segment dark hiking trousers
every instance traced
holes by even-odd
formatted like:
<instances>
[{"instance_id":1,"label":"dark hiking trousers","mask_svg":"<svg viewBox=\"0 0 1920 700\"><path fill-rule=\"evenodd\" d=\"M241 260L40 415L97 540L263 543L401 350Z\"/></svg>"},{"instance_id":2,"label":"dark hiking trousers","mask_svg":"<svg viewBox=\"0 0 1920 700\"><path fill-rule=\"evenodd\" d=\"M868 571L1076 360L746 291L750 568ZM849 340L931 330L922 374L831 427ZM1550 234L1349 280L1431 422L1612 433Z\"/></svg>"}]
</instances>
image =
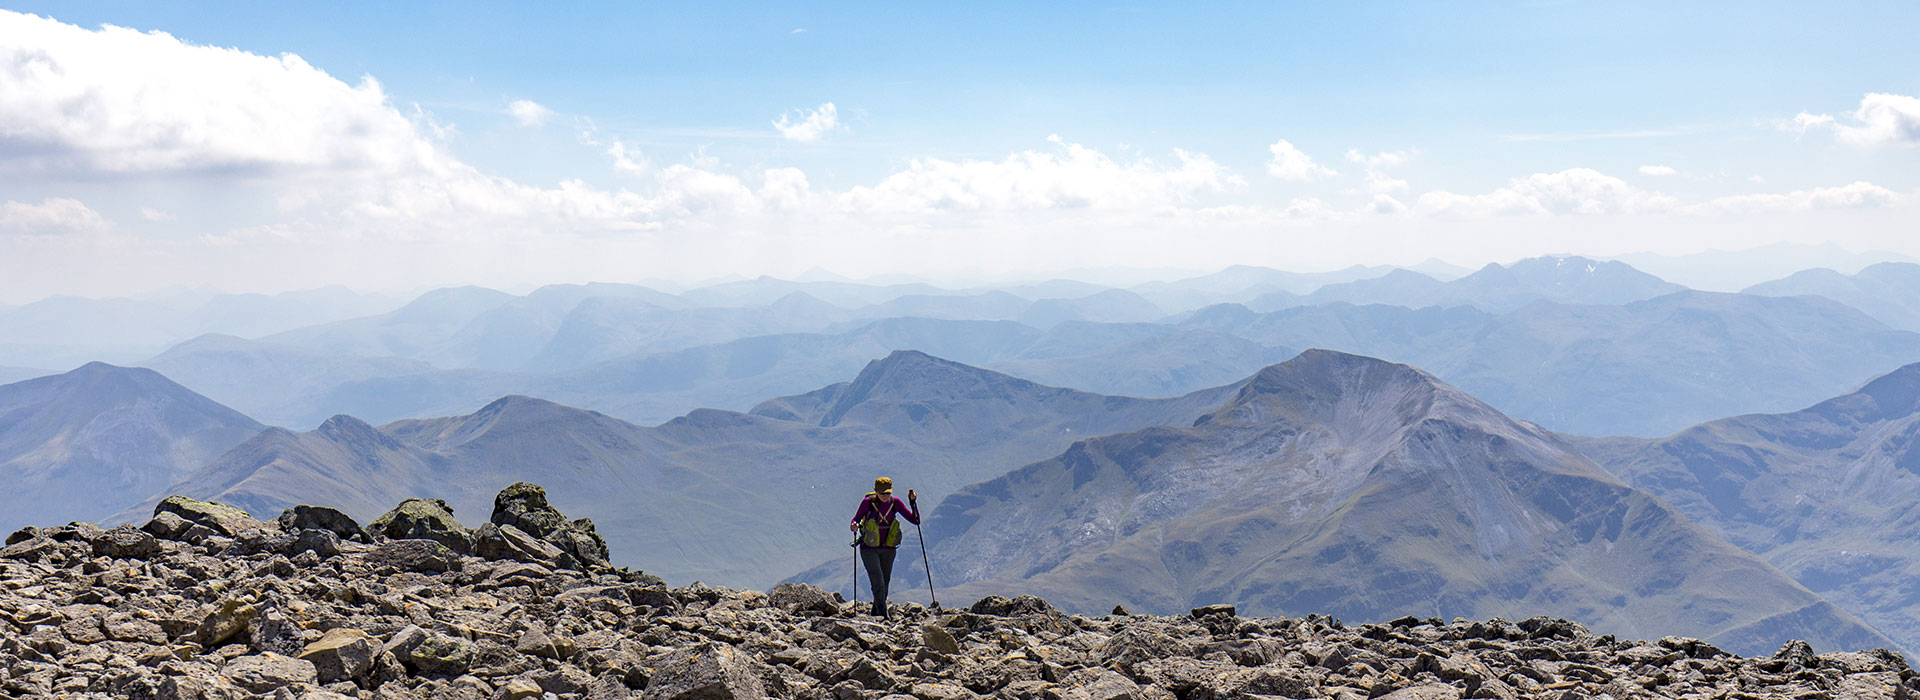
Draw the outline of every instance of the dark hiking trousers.
<instances>
[{"instance_id":1,"label":"dark hiking trousers","mask_svg":"<svg viewBox=\"0 0 1920 700\"><path fill-rule=\"evenodd\" d=\"M886 599L893 565L897 549L891 548L869 548L864 546L859 548L861 560L871 583L872 596L874 603L872 615L886 616Z\"/></svg>"}]
</instances>

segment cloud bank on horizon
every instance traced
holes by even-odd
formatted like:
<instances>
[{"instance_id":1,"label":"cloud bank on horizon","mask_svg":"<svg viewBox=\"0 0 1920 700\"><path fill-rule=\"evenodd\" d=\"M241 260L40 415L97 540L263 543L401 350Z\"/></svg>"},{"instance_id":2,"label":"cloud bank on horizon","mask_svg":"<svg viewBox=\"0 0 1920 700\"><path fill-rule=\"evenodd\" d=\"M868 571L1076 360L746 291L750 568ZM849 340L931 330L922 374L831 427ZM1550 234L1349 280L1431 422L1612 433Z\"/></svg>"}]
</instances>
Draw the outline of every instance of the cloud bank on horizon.
<instances>
[{"instance_id":1,"label":"cloud bank on horizon","mask_svg":"<svg viewBox=\"0 0 1920 700\"><path fill-rule=\"evenodd\" d=\"M1920 148L1920 99L1887 92L1867 92L1857 103L1756 118L1738 138L1860 165L1862 175L1795 187L1767 186L1783 174L1676 166L1675 140L1622 137L1620 143L1655 142L1617 170L1547 160L1507 174L1453 175L1481 168L1424 143L1376 152L1293 133L1317 131L1311 124L1274 123L1265 136L1220 148L1097 146L1056 134L990 151L899 148L883 141L860 142L876 116L823 89L816 106L741 125L728 137L761 145L734 159L648 146L646 134L602 128L616 115L570 113L539 95L514 95L489 110L502 125L458 123L392 92L376 75L337 76L292 53L265 54L205 44L169 33L104 24L93 29L47 17L0 10L0 183L0 299L36 298L54 293L124 293L176 283L273 290L340 282L372 288L451 282L496 283L793 273L818 266L852 274L1042 275L1098 266L1208 268L1243 262L1301 268L1411 262L1435 256L1468 263L1557 252L1687 252L1789 241L1830 243L1920 255L1912 236L1920 199L1912 163ZM484 151L509 130L538 135L557 129L572 134L542 168L522 168ZM877 172L861 181L837 173L842 169Z\"/></svg>"}]
</instances>

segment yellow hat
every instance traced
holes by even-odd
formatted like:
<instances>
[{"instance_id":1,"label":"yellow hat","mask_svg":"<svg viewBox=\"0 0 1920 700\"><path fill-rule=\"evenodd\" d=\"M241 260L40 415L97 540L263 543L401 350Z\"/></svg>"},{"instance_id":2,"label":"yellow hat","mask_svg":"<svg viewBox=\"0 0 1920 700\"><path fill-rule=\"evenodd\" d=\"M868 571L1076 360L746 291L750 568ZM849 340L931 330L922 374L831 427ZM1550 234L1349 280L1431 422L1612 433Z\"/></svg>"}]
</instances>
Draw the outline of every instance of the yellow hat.
<instances>
[{"instance_id":1,"label":"yellow hat","mask_svg":"<svg viewBox=\"0 0 1920 700\"><path fill-rule=\"evenodd\" d=\"M892 489L892 480L888 477L878 477L874 483L874 492L878 494L884 494L891 493Z\"/></svg>"}]
</instances>

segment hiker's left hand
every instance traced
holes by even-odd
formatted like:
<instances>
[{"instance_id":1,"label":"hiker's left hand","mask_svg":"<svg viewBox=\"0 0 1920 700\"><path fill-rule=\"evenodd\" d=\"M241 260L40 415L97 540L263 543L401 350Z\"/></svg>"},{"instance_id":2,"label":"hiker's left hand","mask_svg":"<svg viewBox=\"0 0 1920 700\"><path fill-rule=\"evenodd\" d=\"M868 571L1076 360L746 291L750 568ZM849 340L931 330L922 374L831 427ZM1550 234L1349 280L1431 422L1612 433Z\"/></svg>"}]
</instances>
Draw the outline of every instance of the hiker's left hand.
<instances>
[{"instance_id":1,"label":"hiker's left hand","mask_svg":"<svg viewBox=\"0 0 1920 700\"><path fill-rule=\"evenodd\" d=\"M910 489L908 492L908 500L911 502L917 502L917 495L914 490Z\"/></svg>"}]
</instances>

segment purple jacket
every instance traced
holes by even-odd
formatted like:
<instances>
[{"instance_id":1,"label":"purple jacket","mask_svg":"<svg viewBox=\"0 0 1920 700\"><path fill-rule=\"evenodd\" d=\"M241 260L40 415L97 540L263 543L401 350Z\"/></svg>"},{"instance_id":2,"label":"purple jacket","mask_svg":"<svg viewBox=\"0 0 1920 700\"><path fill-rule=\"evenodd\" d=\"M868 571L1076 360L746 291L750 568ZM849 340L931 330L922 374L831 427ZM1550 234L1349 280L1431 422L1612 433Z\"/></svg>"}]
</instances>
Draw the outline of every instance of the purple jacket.
<instances>
[{"instance_id":1,"label":"purple jacket","mask_svg":"<svg viewBox=\"0 0 1920 700\"><path fill-rule=\"evenodd\" d=\"M890 528L895 527L895 516L903 516L917 526L921 521L916 508L897 497L893 497L890 504L883 502L876 511L873 498L862 498L851 523L856 525L869 516L873 516L882 521L881 533L883 542L888 538ZM896 548L891 546L882 546L875 549L891 549ZM863 541L861 547L867 548Z\"/></svg>"}]
</instances>

